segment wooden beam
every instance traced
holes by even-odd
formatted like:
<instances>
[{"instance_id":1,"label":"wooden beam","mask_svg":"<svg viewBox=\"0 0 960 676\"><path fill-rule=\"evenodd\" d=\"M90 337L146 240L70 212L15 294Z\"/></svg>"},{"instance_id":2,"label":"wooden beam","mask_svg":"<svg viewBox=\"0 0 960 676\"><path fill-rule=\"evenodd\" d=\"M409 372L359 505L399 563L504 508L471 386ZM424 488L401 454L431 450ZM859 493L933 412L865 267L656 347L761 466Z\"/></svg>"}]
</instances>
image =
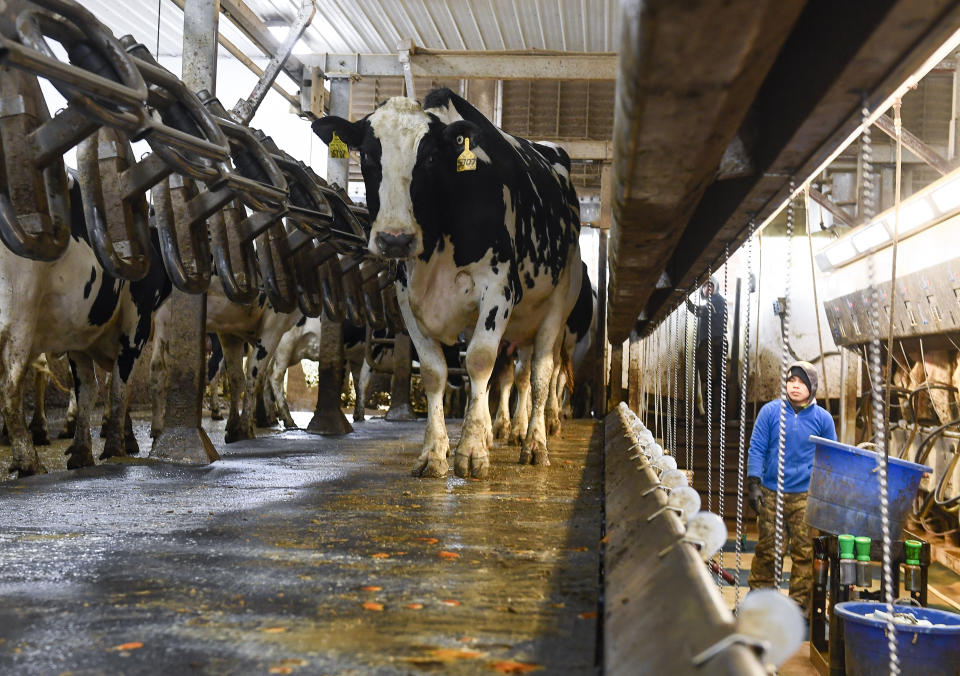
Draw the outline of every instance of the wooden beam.
<instances>
[{"instance_id":1,"label":"wooden beam","mask_svg":"<svg viewBox=\"0 0 960 676\"><path fill-rule=\"evenodd\" d=\"M819 191L810 186L809 192L810 198L825 209L846 226L853 227L853 217L839 206L835 204Z\"/></svg>"},{"instance_id":2,"label":"wooden beam","mask_svg":"<svg viewBox=\"0 0 960 676\"><path fill-rule=\"evenodd\" d=\"M243 0L220 0L221 11L267 56L271 57L279 51L281 44L271 33L263 22L246 4ZM283 70L297 83L301 82L304 64L296 56L290 55L283 66Z\"/></svg>"},{"instance_id":3,"label":"wooden beam","mask_svg":"<svg viewBox=\"0 0 960 676\"><path fill-rule=\"evenodd\" d=\"M901 139L904 147L937 171L943 176L953 170L949 163L933 149L901 125ZM897 136L894 122L888 115L880 115L873 125L895 140Z\"/></svg>"},{"instance_id":4,"label":"wooden beam","mask_svg":"<svg viewBox=\"0 0 960 676\"><path fill-rule=\"evenodd\" d=\"M414 77L443 79L447 78L513 80L616 80L617 55L612 53L580 53L533 51L457 51L416 49L409 52L409 63ZM397 54L335 54L323 53L300 56L304 65L319 67L324 73L345 72L362 77L401 77L405 74Z\"/></svg>"}]
</instances>

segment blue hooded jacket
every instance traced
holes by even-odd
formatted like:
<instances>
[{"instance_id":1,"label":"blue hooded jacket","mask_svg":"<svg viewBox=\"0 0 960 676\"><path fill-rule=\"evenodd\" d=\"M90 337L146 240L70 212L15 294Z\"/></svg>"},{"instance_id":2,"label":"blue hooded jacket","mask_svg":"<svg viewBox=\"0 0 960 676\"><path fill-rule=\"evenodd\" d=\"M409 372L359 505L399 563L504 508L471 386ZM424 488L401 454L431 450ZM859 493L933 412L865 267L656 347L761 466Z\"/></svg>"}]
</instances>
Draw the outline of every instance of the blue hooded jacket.
<instances>
[{"instance_id":1,"label":"blue hooded jacket","mask_svg":"<svg viewBox=\"0 0 960 676\"><path fill-rule=\"evenodd\" d=\"M795 413L789 402L784 402L786 425L784 456L784 493L802 493L808 490L815 448L809 437L813 435L836 441L837 437L833 419L829 412L815 403L817 376L814 367L806 362L797 362L792 366L798 366L806 372L811 384L811 396L806 407ZM761 408L754 426L750 442L747 475L760 477L762 485L770 490L777 491L777 470L780 408L782 403L778 399L767 403Z\"/></svg>"}]
</instances>

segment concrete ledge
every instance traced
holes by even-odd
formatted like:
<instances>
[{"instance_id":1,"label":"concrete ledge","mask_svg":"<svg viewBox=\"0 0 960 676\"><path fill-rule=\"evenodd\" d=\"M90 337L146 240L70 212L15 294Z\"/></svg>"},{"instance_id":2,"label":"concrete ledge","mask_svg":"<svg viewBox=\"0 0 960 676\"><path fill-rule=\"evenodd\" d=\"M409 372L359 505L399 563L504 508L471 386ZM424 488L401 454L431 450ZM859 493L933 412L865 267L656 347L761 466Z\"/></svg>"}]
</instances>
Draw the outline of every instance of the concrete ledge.
<instances>
[{"instance_id":1,"label":"concrete ledge","mask_svg":"<svg viewBox=\"0 0 960 676\"><path fill-rule=\"evenodd\" d=\"M660 553L683 534L683 525L674 512L665 512L648 523L647 518L667 502L661 490L643 497L644 492L658 482L654 473L629 457L635 454L619 413L615 410L604 420L605 472L605 549L603 557L604 575L604 665L606 674L713 674L764 675L766 671L751 651L739 645L727 648L699 667L694 666L692 658L732 633L734 621L705 565L692 545L678 545L661 557Z\"/></svg>"}]
</instances>

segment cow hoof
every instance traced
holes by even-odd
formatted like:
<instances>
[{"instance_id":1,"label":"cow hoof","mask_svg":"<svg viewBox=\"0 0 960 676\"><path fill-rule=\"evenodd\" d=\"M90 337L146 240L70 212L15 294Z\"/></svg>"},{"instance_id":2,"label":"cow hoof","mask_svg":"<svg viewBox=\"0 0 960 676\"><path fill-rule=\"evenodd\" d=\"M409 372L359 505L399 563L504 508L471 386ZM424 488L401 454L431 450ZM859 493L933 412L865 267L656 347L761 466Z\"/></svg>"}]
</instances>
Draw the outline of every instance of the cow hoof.
<instances>
[{"instance_id":1,"label":"cow hoof","mask_svg":"<svg viewBox=\"0 0 960 676\"><path fill-rule=\"evenodd\" d=\"M523 445L520 457L520 464L527 464L548 466L550 465L547 448L543 443L535 441L530 446Z\"/></svg>"},{"instance_id":2,"label":"cow hoof","mask_svg":"<svg viewBox=\"0 0 960 676\"><path fill-rule=\"evenodd\" d=\"M75 421L67 421L63 429L60 433L58 437L60 439L71 439L75 436L76 426Z\"/></svg>"},{"instance_id":3,"label":"cow hoof","mask_svg":"<svg viewBox=\"0 0 960 676\"><path fill-rule=\"evenodd\" d=\"M505 422L498 422L493 426L493 437L498 440L509 440L510 429L509 425Z\"/></svg>"},{"instance_id":4,"label":"cow hoof","mask_svg":"<svg viewBox=\"0 0 960 676\"><path fill-rule=\"evenodd\" d=\"M556 436L560 433L561 429L561 424L560 419L557 418L547 421L547 432L549 436Z\"/></svg>"},{"instance_id":5,"label":"cow hoof","mask_svg":"<svg viewBox=\"0 0 960 676\"><path fill-rule=\"evenodd\" d=\"M64 454L68 456L67 469L76 469L96 465L90 448L81 448L72 444Z\"/></svg>"},{"instance_id":6,"label":"cow hoof","mask_svg":"<svg viewBox=\"0 0 960 676\"><path fill-rule=\"evenodd\" d=\"M444 478L447 474L449 469L448 460L444 457L439 459L435 458L430 458L423 462L419 463L412 471L412 475L425 478Z\"/></svg>"},{"instance_id":7,"label":"cow hoof","mask_svg":"<svg viewBox=\"0 0 960 676\"><path fill-rule=\"evenodd\" d=\"M255 435L252 430L234 429L236 430L228 430L225 435L225 443L232 443L244 440L254 439Z\"/></svg>"},{"instance_id":8,"label":"cow hoof","mask_svg":"<svg viewBox=\"0 0 960 676\"><path fill-rule=\"evenodd\" d=\"M481 455L477 453L470 455L458 452L455 457L455 475L462 478L472 477L478 479L484 479L488 478L489 472L489 457L485 454Z\"/></svg>"},{"instance_id":9,"label":"cow hoof","mask_svg":"<svg viewBox=\"0 0 960 676\"><path fill-rule=\"evenodd\" d=\"M284 421L284 428L287 430L295 430L300 429L298 425L295 422L291 421Z\"/></svg>"},{"instance_id":10,"label":"cow hoof","mask_svg":"<svg viewBox=\"0 0 960 676\"><path fill-rule=\"evenodd\" d=\"M39 430L32 430L33 445L38 446L45 446L50 445L50 441L49 436L46 429Z\"/></svg>"},{"instance_id":11,"label":"cow hoof","mask_svg":"<svg viewBox=\"0 0 960 676\"><path fill-rule=\"evenodd\" d=\"M518 462L518 464L525 465L532 464L532 454L527 448L522 448Z\"/></svg>"},{"instance_id":12,"label":"cow hoof","mask_svg":"<svg viewBox=\"0 0 960 676\"><path fill-rule=\"evenodd\" d=\"M218 421L223 420L224 418L223 414L218 410L214 410L216 411L211 411L210 416L211 420Z\"/></svg>"},{"instance_id":13,"label":"cow hoof","mask_svg":"<svg viewBox=\"0 0 960 676\"><path fill-rule=\"evenodd\" d=\"M46 474L47 470L41 462L38 457L34 456L34 458L29 462L15 460L10 468L10 472L15 474L19 477L24 477L39 474Z\"/></svg>"}]
</instances>

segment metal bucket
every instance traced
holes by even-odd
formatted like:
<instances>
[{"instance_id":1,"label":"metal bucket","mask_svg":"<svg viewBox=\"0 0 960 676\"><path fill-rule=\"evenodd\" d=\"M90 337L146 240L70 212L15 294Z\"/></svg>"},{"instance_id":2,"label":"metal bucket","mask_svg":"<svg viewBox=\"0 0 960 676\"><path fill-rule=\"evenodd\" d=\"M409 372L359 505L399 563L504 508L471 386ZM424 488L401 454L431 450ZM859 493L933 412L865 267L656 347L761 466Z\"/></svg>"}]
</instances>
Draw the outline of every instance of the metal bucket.
<instances>
[{"instance_id":1,"label":"metal bucket","mask_svg":"<svg viewBox=\"0 0 960 676\"><path fill-rule=\"evenodd\" d=\"M883 537L881 524L878 454L872 451L818 437L810 436L816 447L810 482L806 516L807 523L812 527L834 534L850 534L878 539ZM898 539L916 493L923 473L932 472L932 468L896 458L890 456L888 475L888 506L892 538Z\"/></svg>"}]
</instances>

